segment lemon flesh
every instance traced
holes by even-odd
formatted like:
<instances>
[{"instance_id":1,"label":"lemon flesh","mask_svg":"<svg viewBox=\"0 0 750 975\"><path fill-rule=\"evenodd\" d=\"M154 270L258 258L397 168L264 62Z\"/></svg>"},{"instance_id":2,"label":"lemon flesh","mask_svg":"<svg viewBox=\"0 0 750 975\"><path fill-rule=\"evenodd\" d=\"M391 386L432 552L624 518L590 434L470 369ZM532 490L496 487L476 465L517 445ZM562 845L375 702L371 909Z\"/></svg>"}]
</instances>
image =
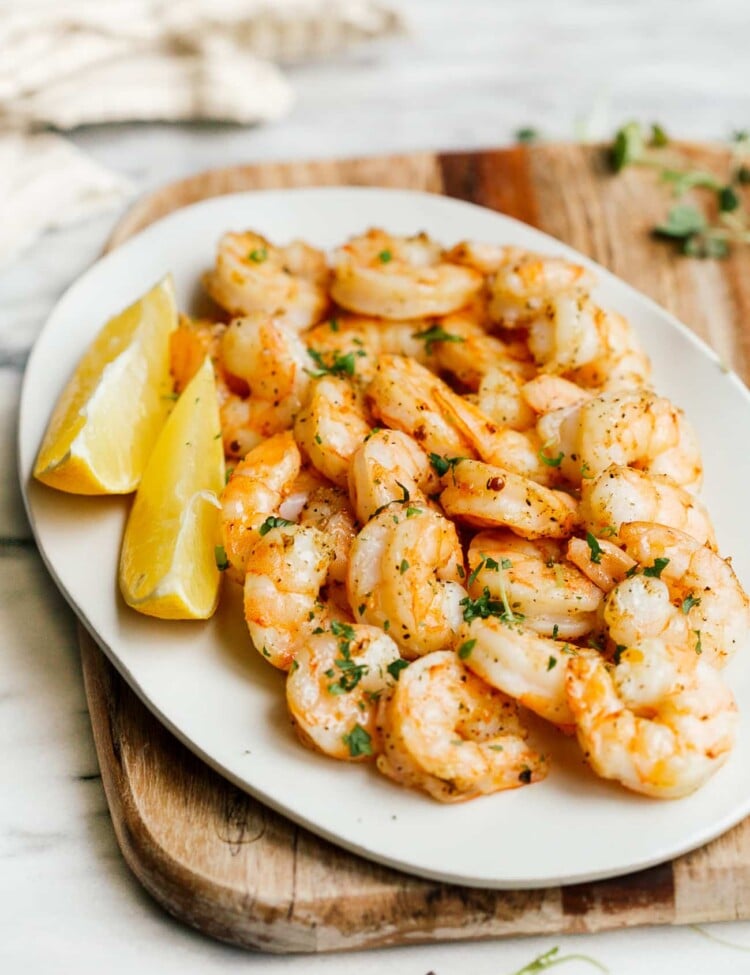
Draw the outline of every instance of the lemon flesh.
<instances>
[{"instance_id":1,"label":"lemon flesh","mask_svg":"<svg viewBox=\"0 0 750 975\"><path fill-rule=\"evenodd\" d=\"M221 577L216 562L216 549L219 539L219 518L218 497L225 484L224 456L213 366L208 357L181 395L158 437L140 483L126 526L121 554L119 576L120 589L127 604L141 613L167 619L207 619L215 611Z\"/></svg>"},{"instance_id":2,"label":"lemon flesh","mask_svg":"<svg viewBox=\"0 0 750 975\"><path fill-rule=\"evenodd\" d=\"M49 486L72 493L88 495L129 493L136 489L157 436L169 412L172 386L169 352L170 335L177 325L177 313L172 278L168 275L146 294L107 323L87 350L57 402L46 431L34 468L34 476Z\"/></svg>"}]
</instances>

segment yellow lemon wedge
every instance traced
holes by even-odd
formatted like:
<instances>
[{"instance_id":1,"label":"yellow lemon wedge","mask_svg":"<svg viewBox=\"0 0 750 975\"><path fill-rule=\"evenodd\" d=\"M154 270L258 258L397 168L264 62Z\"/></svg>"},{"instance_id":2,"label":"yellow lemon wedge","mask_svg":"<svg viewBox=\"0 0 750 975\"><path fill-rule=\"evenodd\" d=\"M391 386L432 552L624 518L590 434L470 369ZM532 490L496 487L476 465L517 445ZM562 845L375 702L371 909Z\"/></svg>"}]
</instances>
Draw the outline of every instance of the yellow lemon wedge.
<instances>
[{"instance_id":1,"label":"yellow lemon wedge","mask_svg":"<svg viewBox=\"0 0 750 975\"><path fill-rule=\"evenodd\" d=\"M34 477L51 487L72 493L90 495L130 493L136 489L155 441L171 407L170 336L178 324L172 276L167 276L144 296L109 321L88 348L60 397L51 416L34 468Z\"/></svg>"},{"instance_id":2,"label":"yellow lemon wedge","mask_svg":"<svg viewBox=\"0 0 750 975\"><path fill-rule=\"evenodd\" d=\"M166 619L207 619L214 612L218 599L220 572L217 566L217 544L219 540L219 496L225 484L224 458L214 372L209 358L203 364L182 393L159 435L143 475L126 525L121 554L119 576L120 589L127 604L141 613Z\"/></svg>"}]
</instances>

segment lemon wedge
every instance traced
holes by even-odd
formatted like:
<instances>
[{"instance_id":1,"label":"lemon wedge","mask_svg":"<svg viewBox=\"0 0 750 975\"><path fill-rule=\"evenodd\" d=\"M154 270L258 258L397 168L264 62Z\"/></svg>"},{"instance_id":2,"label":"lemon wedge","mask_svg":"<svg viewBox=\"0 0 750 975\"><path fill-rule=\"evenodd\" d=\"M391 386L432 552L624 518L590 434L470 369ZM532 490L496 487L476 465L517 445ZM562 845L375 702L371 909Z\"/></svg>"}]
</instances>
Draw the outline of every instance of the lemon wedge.
<instances>
[{"instance_id":1,"label":"lemon wedge","mask_svg":"<svg viewBox=\"0 0 750 975\"><path fill-rule=\"evenodd\" d=\"M157 436L169 412L172 386L169 368L169 336L178 324L172 278L168 275L146 294L107 323L85 353L55 406L35 464L34 476L47 485L68 492L87 495L130 493L136 489Z\"/></svg>"},{"instance_id":2,"label":"lemon wedge","mask_svg":"<svg viewBox=\"0 0 750 975\"><path fill-rule=\"evenodd\" d=\"M120 560L119 581L122 594L127 604L142 613L166 619L207 619L214 612L218 599L220 572L217 566L217 544L219 540L219 496L225 484L224 458L214 373L210 359L206 358L181 395L159 435L145 470L126 525Z\"/></svg>"}]
</instances>

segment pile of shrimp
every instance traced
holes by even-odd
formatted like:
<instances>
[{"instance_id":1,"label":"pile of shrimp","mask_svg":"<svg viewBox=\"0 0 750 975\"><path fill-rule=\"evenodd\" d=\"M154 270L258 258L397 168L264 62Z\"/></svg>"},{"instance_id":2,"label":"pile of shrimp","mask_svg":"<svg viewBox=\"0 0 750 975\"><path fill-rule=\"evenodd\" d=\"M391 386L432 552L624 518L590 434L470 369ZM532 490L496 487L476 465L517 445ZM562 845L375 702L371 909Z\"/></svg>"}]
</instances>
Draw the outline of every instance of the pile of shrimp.
<instances>
[{"instance_id":1,"label":"pile of shrimp","mask_svg":"<svg viewBox=\"0 0 750 975\"><path fill-rule=\"evenodd\" d=\"M720 671L748 630L748 600L728 561L719 555L709 514L697 496L703 470L696 438L682 411L650 387L650 365L628 320L596 304L592 271L569 261L504 246L461 242L448 251L427 236L398 237L374 228L328 255L300 241L281 248L253 232L225 234L203 286L220 310L210 321L182 319L172 345L172 369L179 392L208 354L215 365L224 444L231 471L222 499L222 565L242 591L251 644L270 664L286 673L286 702L302 743L338 761L371 762L389 779L448 803L535 783L548 775L549 762L528 731L529 711L576 740L593 773L652 797L680 797L700 787L725 762L735 739L738 710Z\"/></svg>"}]
</instances>

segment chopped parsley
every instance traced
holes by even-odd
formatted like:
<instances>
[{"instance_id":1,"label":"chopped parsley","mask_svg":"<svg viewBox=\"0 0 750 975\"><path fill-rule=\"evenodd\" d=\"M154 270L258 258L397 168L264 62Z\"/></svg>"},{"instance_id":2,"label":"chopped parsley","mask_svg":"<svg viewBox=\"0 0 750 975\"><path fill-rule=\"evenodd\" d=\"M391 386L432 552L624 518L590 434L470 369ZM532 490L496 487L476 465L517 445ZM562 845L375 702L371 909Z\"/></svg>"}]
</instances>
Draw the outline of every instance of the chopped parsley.
<instances>
[{"instance_id":1,"label":"chopped parsley","mask_svg":"<svg viewBox=\"0 0 750 975\"><path fill-rule=\"evenodd\" d=\"M687 615L693 607L700 605L701 601L701 597L695 597L691 592L682 602L680 607L683 614Z\"/></svg>"},{"instance_id":2,"label":"chopped parsley","mask_svg":"<svg viewBox=\"0 0 750 975\"><path fill-rule=\"evenodd\" d=\"M394 680L398 681L402 670L409 666L408 661L400 658L395 660L386 667L387 671Z\"/></svg>"},{"instance_id":3,"label":"chopped parsley","mask_svg":"<svg viewBox=\"0 0 750 975\"><path fill-rule=\"evenodd\" d=\"M547 671L551 671L557 664L557 658L551 655L548 658L547 667Z\"/></svg>"},{"instance_id":4,"label":"chopped parsley","mask_svg":"<svg viewBox=\"0 0 750 975\"><path fill-rule=\"evenodd\" d=\"M538 451L537 455L541 462L547 466L555 468L559 467L565 455L561 450L555 457L548 456L545 452L546 448L552 444L548 443L542 446Z\"/></svg>"},{"instance_id":5,"label":"chopped parsley","mask_svg":"<svg viewBox=\"0 0 750 975\"><path fill-rule=\"evenodd\" d=\"M413 506L409 506L406 510L406 517L410 518L423 513L423 509Z\"/></svg>"},{"instance_id":6,"label":"chopped parsley","mask_svg":"<svg viewBox=\"0 0 750 975\"><path fill-rule=\"evenodd\" d=\"M476 639L469 639L461 644L457 651L459 659L463 660L467 659L470 655L477 641Z\"/></svg>"},{"instance_id":7,"label":"chopped parsley","mask_svg":"<svg viewBox=\"0 0 750 975\"><path fill-rule=\"evenodd\" d=\"M217 545L214 550L215 554L215 559L216 565L219 571L222 572L229 568L230 564L225 549L223 545Z\"/></svg>"},{"instance_id":8,"label":"chopped parsley","mask_svg":"<svg viewBox=\"0 0 750 975\"><path fill-rule=\"evenodd\" d=\"M516 141L523 144L529 144L535 142L539 139L539 133L537 129L528 126L526 127L522 127L516 130L515 135Z\"/></svg>"},{"instance_id":9,"label":"chopped parsley","mask_svg":"<svg viewBox=\"0 0 750 975\"><path fill-rule=\"evenodd\" d=\"M425 342L425 350L427 355L431 355L433 350L434 344L440 342L451 342L456 343L465 342L465 337L451 333L438 326L433 326L420 332L413 332L411 337L420 339Z\"/></svg>"},{"instance_id":10,"label":"chopped parsley","mask_svg":"<svg viewBox=\"0 0 750 975\"><path fill-rule=\"evenodd\" d=\"M260 536L264 536L273 529L280 527L292 526L295 523L293 522L278 516L269 516L261 525L259 528L259 532Z\"/></svg>"},{"instance_id":11,"label":"chopped parsley","mask_svg":"<svg viewBox=\"0 0 750 975\"><path fill-rule=\"evenodd\" d=\"M643 573L644 576L656 578L660 578L664 569L669 563L669 558L664 558L660 557L655 559L653 565L644 568Z\"/></svg>"},{"instance_id":12,"label":"chopped parsley","mask_svg":"<svg viewBox=\"0 0 750 975\"><path fill-rule=\"evenodd\" d=\"M449 470L453 470L455 475L455 468L458 463L467 458L459 457L448 457L442 456L436 453L429 453L428 458L432 467L439 476L444 476Z\"/></svg>"},{"instance_id":13,"label":"chopped parsley","mask_svg":"<svg viewBox=\"0 0 750 975\"><path fill-rule=\"evenodd\" d=\"M268 252L266 247L260 247L250 251L247 256L247 259L255 263L264 263L268 258Z\"/></svg>"},{"instance_id":14,"label":"chopped parsley","mask_svg":"<svg viewBox=\"0 0 750 975\"><path fill-rule=\"evenodd\" d=\"M378 257L381 263L385 264L390 262L393 258L392 251L386 249L379 252Z\"/></svg>"},{"instance_id":15,"label":"chopped parsley","mask_svg":"<svg viewBox=\"0 0 750 975\"><path fill-rule=\"evenodd\" d=\"M307 370L312 377L317 378L325 375L344 376L355 376L356 357L363 357L367 354L362 350L351 351L345 354L335 349L329 363L325 361L323 354L312 348L307 348L308 354L313 360L318 368L317 370Z\"/></svg>"},{"instance_id":16,"label":"chopped parsley","mask_svg":"<svg viewBox=\"0 0 750 975\"><path fill-rule=\"evenodd\" d=\"M368 666L364 664L359 664L352 660L349 642L343 640L339 645L341 656L335 659L334 664L341 671L341 675L337 681L328 685L328 692L335 695L349 692L355 688L360 681L368 672Z\"/></svg>"},{"instance_id":17,"label":"chopped parsley","mask_svg":"<svg viewBox=\"0 0 750 975\"><path fill-rule=\"evenodd\" d=\"M335 333L339 331L339 321L335 318L331 318L329 321L329 327L331 331Z\"/></svg>"},{"instance_id":18,"label":"chopped parsley","mask_svg":"<svg viewBox=\"0 0 750 975\"><path fill-rule=\"evenodd\" d=\"M401 575L405 574L410 567L409 563L406 559L402 559L399 567L399 571Z\"/></svg>"},{"instance_id":19,"label":"chopped parsley","mask_svg":"<svg viewBox=\"0 0 750 975\"><path fill-rule=\"evenodd\" d=\"M373 754L371 736L361 725L357 724L350 732L342 736L342 740L348 748L351 757L369 756Z\"/></svg>"},{"instance_id":20,"label":"chopped parsley","mask_svg":"<svg viewBox=\"0 0 750 975\"><path fill-rule=\"evenodd\" d=\"M589 548L592 562L599 565L601 562L602 549L594 535L589 531L586 532L586 541Z\"/></svg>"},{"instance_id":21,"label":"chopped parsley","mask_svg":"<svg viewBox=\"0 0 750 975\"><path fill-rule=\"evenodd\" d=\"M695 651L698 655L702 654L702 638L701 640L702 635L701 630L694 630L695 636L696 634L697 640L695 646Z\"/></svg>"}]
</instances>

